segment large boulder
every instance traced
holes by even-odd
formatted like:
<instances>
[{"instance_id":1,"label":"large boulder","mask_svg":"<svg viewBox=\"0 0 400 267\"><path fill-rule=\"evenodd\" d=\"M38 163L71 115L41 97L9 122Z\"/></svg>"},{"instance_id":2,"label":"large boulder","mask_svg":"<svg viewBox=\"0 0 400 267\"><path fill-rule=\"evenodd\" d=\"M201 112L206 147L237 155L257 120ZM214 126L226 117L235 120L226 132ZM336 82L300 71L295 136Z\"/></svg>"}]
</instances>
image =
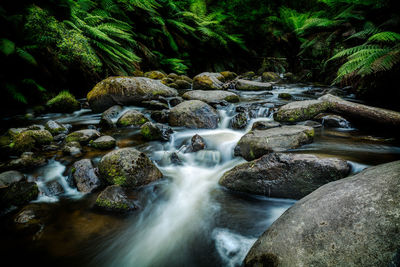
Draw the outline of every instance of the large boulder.
<instances>
[{"instance_id":1,"label":"large boulder","mask_svg":"<svg viewBox=\"0 0 400 267\"><path fill-rule=\"evenodd\" d=\"M37 184L34 182L29 182L24 178L19 180L18 180L0 188L0 208L6 208L12 206L21 206L26 204L33 200L34 200L38 197L39 191Z\"/></svg>"},{"instance_id":2,"label":"large boulder","mask_svg":"<svg viewBox=\"0 0 400 267\"><path fill-rule=\"evenodd\" d=\"M128 110L119 118L117 122L117 126L140 126L147 122L148 120L142 113L136 110Z\"/></svg>"},{"instance_id":3,"label":"large boulder","mask_svg":"<svg viewBox=\"0 0 400 267\"><path fill-rule=\"evenodd\" d=\"M93 140L97 139L101 134L97 130L91 129L83 129L85 130L81 130L73 132L67 135L66 140L67 143L72 142L78 142L82 144L86 144Z\"/></svg>"},{"instance_id":4,"label":"large boulder","mask_svg":"<svg viewBox=\"0 0 400 267\"><path fill-rule=\"evenodd\" d=\"M100 175L111 184L120 185L126 187L138 187L152 182L162 178L162 174L150 159L143 153L133 148L123 148L108 153L102 158L98 166Z\"/></svg>"},{"instance_id":5,"label":"large boulder","mask_svg":"<svg viewBox=\"0 0 400 267\"><path fill-rule=\"evenodd\" d=\"M139 104L143 101L157 99L161 96L168 97L177 96L177 92L175 89L168 87L161 83L161 81L142 77L110 77L100 82L88 93L87 98L92 109L97 112L101 112L114 105L135 105Z\"/></svg>"},{"instance_id":6,"label":"large boulder","mask_svg":"<svg viewBox=\"0 0 400 267\"><path fill-rule=\"evenodd\" d=\"M278 112L274 114L275 121L286 122L297 122L302 121L309 120L313 118L320 113L327 111L329 109L330 105L328 102L320 100L307 100L303 101L297 101L289 103L279 108Z\"/></svg>"},{"instance_id":7,"label":"large boulder","mask_svg":"<svg viewBox=\"0 0 400 267\"><path fill-rule=\"evenodd\" d=\"M193 78L193 89L196 90L218 90L222 89L224 79L225 79L223 75L219 73L215 73L206 72L199 74Z\"/></svg>"},{"instance_id":8,"label":"large boulder","mask_svg":"<svg viewBox=\"0 0 400 267\"><path fill-rule=\"evenodd\" d=\"M128 212L137 208L134 204L132 200L129 199L125 191L125 189L118 185L109 186L100 193L97 198L95 204L97 207L107 211L118 212Z\"/></svg>"},{"instance_id":9,"label":"large boulder","mask_svg":"<svg viewBox=\"0 0 400 267\"><path fill-rule=\"evenodd\" d=\"M310 127L298 125L294 125L292 126L287 126L277 127L266 130L253 130L244 135L239 141L235 149L235 155L239 155L249 161L260 157L271 152L278 152L299 147L304 144L310 143L313 141L314 129Z\"/></svg>"},{"instance_id":10,"label":"large boulder","mask_svg":"<svg viewBox=\"0 0 400 267\"><path fill-rule=\"evenodd\" d=\"M273 89L272 85L270 83L264 82L251 81L247 80L239 79L236 84L235 88L238 90L250 91L254 91L271 90Z\"/></svg>"},{"instance_id":11,"label":"large boulder","mask_svg":"<svg viewBox=\"0 0 400 267\"><path fill-rule=\"evenodd\" d=\"M367 169L353 176L324 185L299 201L289 209L278 219L272 225L255 243L244 260L244 266L385 266L399 266L400 260L400 161L396 161Z\"/></svg>"},{"instance_id":12,"label":"large boulder","mask_svg":"<svg viewBox=\"0 0 400 267\"><path fill-rule=\"evenodd\" d=\"M99 178L97 176L94 168L90 159L83 159L74 163L72 167L72 176L77 188L80 192L87 193L93 192L95 190L101 186L101 182Z\"/></svg>"},{"instance_id":13,"label":"large boulder","mask_svg":"<svg viewBox=\"0 0 400 267\"><path fill-rule=\"evenodd\" d=\"M240 101L239 96L234 93L226 91L218 90L211 90L207 91L201 90L192 90L194 91L189 91L183 94L182 98L189 100L199 100L208 103L216 103L224 101L235 103Z\"/></svg>"},{"instance_id":14,"label":"large boulder","mask_svg":"<svg viewBox=\"0 0 400 267\"><path fill-rule=\"evenodd\" d=\"M169 117L169 124L172 126L182 126L190 128L217 128L219 120L219 117L217 112L214 108L207 104L201 101L197 100L191 100L189 101L185 101L174 107L170 110Z\"/></svg>"},{"instance_id":15,"label":"large boulder","mask_svg":"<svg viewBox=\"0 0 400 267\"><path fill-rule=\"evenodd\" d=\"M350 172L350 165L345 161L334 158L319 158L313 155L306 154L272 153L253 161L241 164L226 172L219 181L220 185L234 191L263 195L271 197L298 199L303 197L325 184L345 177Z\"/></svg>"}]
</instances>

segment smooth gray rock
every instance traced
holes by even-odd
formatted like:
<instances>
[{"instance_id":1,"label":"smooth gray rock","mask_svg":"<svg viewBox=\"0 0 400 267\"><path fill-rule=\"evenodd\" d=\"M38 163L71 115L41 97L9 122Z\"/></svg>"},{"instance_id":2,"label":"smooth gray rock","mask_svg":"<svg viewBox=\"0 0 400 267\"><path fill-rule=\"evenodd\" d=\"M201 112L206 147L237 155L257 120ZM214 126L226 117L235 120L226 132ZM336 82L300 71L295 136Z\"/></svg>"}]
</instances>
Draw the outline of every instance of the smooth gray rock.
<instances>
[{"instance_id":1,"label":"smooth gray rock","mask_svg":"<svg viewBox=\"0 0 400 267\"><path fill-rule=\"evenodd\" d=\"M254 91L271 90L273 89L272 85L270 83L264 82L251 81L247 80L239 79L236 84L235 88L238 90L250 91Z\"/></svg>"},{"instance_id":2,"label":"smooth gray rock","mask_svg":"<svg viewBox=\"0 0 400 267\"><path fill-rule=\"evenodd\" d=\"M87 193L93 192L101 186L101 182L96 173L92 163L90 159L83 159L74 163L72 169L72 175L77 188L80 192Z\"/></svg>"},{"instance_id":3,"label":"smooth gray rock","mask_svg":"<svg viewBox=\"0 0 400 267\"><path fill-rule=\"evenodd\" d=\"M345 177L350 172L351 166L345 161L334 158L319 158L313 155L306 154L276 153L271 153L253 161L241 164L226 172L219 181L219 184L233 191L243 192L271 197L298 199L305 196L325 184Z\"/></svg>"},{"instance_id":4,"label":"smooth gray rock","mask_svg":"<svg viewBox=\"0 0 400 267\"><path fill-rule=\"evenodd\" d=\"M189 100L191 101L186 101L174 107L170 110L169 117L169 124L172 126L181 126L189 128L217 128L219 120L219 117L217 112L214 108L207 104L201 101L197 100Z\"/></svg>"},{"instance_id":5,"label":"smooth gray rock","mask_svg":"<svg viewBox=\"0 0 400 267\"><path fill-rule=\"evenodd\" d=\"M102 136L91 142L91 146L94 148L102 150L106 150L114 148L116 145L116 141L113 137L109 136Z\"/></svg>"},{"instance_id":6,"label":"smooth gray rock","mask_svg":"<svg viewBox=\"0 0 400 267\"><path fill-rule=\"evenodd\" d=\"M21 173L19 171L11 170L9 171L7 171L0 174L0 188L9 186L10 185L13 183L15 183L25 179L25 176Z\"/></svg>"},{"instance_id":7,"label":"smooth gray rock","mask_svg":"<svg viewBox=\"0 0 400 267\"><path fill-rule=\"evenodd\" d=\"M96 200L95 205L99 208L103 209L107 211L120 212L127 212L133 210L137 208L134 204L132 200L129 199L125 191L125 189L118 185L109 186L101 192Z\"/></svg>"},{"instance_id":8,"label":"smooth gray rock","mask_svg":"<svg viewBox=\"0 0 400 267\"><path fill-rule=\"evenodd\" d=\"M400 204L400 161L397 161L368 168L353 176L327 184L300 200L275 221L272 225L256 242L250 250L244 261L244 266L345 266L399 266L400 262Z\"/></svg>"},{"instance_id":9,"label":"smooth gray rock","mask_svg":"<svg viewBox=\"0 0 400 267\"><path fill-rule=\"evenodd\" d=\"M297 125L287 126L277 127L265 130L253 130L244 135L239 141L235 149L235 155L241 156L247 160L253 160L271 152L279 152L299 147L304 144L310 143L313 141L314 129L310 127Z\"/></svg>"},{"instance_id":10,"label":"smooth gray rock","mask_svg":"<svg viewBox=\"0 0 400 267\"><path fill-rule=\"evenodd\" d=\"M187 100L199 100L208 103L217 103L221 101L225 101L235 103L235 102L239 102L239 96L234 93L228 91L216 90L207 90L209 91L201 90L192 90L194 91L189 91L185 93L184 93L182 97Z\"/></svg>"}]
</instances>

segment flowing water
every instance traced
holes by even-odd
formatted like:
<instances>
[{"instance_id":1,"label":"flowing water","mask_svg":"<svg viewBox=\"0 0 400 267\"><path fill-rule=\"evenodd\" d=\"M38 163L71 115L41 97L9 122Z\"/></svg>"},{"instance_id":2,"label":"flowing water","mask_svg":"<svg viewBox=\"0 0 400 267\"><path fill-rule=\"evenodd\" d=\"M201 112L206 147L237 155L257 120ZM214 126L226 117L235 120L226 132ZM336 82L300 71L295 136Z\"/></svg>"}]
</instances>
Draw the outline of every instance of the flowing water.
<instances>
[{"instance_id":1,"label":"flowing water","mask_svg":"<svg viewBox=\"0 0 400 267\"><path fill-rule=\"evenodd\" d=\"M259 236L287 209L296 202L289 199L276 199L229 192L218 185L218 181L224 172L245 161L241 158L233 156L233 149L240 138L250 129L253 122L262 120L271 121L274 107L287 103L276 96L282 92L291 93L297 100L310 99L309 91L316 88L294 85L284 85L273 90L271 95L267 92L240 92L242 103L218 108L221 121L217 130L192 130L176 128L169 142L143 142L138 134L138 130L130 128L117 130L111 133L116 139L119 147L133 146L144 152L153 160L164 175L163 179L131 193L140 209L130 214L121 216L112 215L92 208L97 195L83 195L71 186L69 175L73 159L55 153L46 166L29 173L29 179L36 181L41 191L39 199L35 203L45 210L47 218L40 229L33 235L16 235L12 232L4 235L0 245L1 251L9 252L9 258L14 253L27 256L23 259L13 258L14 262L38 262L42 265L89 266L239 266L250 248ZM392 161L400 158L399 140L389 138L383 133L376 134L362 131L345 125L345 128L317 128L314 143L295 149L294 153L310 153L324 157L333 156L351 161L353 174L371 165ZM84 109L69 116L58 114L48 114L38 118L33 123L41 123L54 118L60 122L72 124L74 129L86 128L99 122L100 114L93 114L90 110ZM244 104L256 106L252 119L247 128L242 130L232 130L229 126L230 120L236 113L236 107ZM207 149L193 153L183 153L184 148L197 133L206 141ZM89 151L83 157L92 159L95 165L105 152ZM182 163L178 165L171 163L170 153L177 153ZM59 190L55 193L50 185L53 181L59 184Z\"/></svg>"}]
</instances>

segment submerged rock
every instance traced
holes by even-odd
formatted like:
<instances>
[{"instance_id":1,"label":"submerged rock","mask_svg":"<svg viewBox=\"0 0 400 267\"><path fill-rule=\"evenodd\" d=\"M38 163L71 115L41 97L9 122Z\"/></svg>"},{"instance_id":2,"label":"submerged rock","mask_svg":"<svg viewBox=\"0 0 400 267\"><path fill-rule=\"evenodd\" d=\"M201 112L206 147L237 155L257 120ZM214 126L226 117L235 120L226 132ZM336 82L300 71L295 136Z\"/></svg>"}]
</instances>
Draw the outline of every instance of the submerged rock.
<instances>
[{"instance_id":1,"label":"submerged rock","mask_svg":"<svg viewBox=\"0 0 400 267\"><path fill-rule=\"evenodd\" d=\"M73 156L78 157L82 155L82 151L81 150L82 148L79 142L74 141L66 143L63 147L62 150L62 151L64 154Z\"/></svg>"},{"instance_id":2,"label":"submerged rock","mask_svg":"<svg viewBox=\"0 0 400 267\"><path fill-rule=\"evenodd\" d=\"M189 91L185 93L182 97L185 99L190 100L199 100L208 103L216 103L221 101L225 101L234 103L239 102L239 96L231 92L219 90L211 90L207 91L201 90L192 90L194 91Z\"/></svg>"},{"instance_id":3,"label":"submerged rock","mask_svg":"<svg viewBox=\"0 0 400 267\"><path fill-rule=\"evenodd\" d=\"M319 158L315 156L307 154L295 154L271 153L253 161L241 164L226 172L219 181L220 185L232 190L254 194L264 195L272 197L298 199L310 193L325 184L345 177L350 171L350 165L345 161L334 158Z\"/></svg>"},{"instance_id":4,"label":"submerged rock","mask_svg":"<svg viewBox=\"0 0 400 267\"><path fill-rule=\"evenodd\" d=\"M168 141L170 137L170 136L173 132L173 130L169 127L165 125L159 123L155 123L147 122L141 126L141 133L144 138L148 140L155 140Z\"/></svg>"},{"instance_id":5,"label":"submerged rock","mask_svg":"<svg viewBox=\"0 0 400 267\"><path fill-rule=\"evenodd\" d=\"M369 168L353 176L326 184L296 203L274 222L270 228L257 240L245 258L243 266L255 266L397 266L399 261L400 233L399 229L400 199L400 161L397 161Z\"/></svg>"},{"instance_id":6,"label":"submerged rock","mask_svg":"<svg viewBox=\"0 0 400 267\"><path fill-rule=\"evenodd\" d=\"M140 77L110 77L100 82L88 93L87 98L90 104L90 107L96 112L103 111L112 106L117 105L135 105L139 104L143 101L157 99L161 96L168 97L177 96L177 92L175 89L168 87L161 83L161 81Z\"/></svg>"},{"instance_id":7,"label":"submerged rock","mask_svg":"<svg viewBox=\"0 0 400 267\"><path fill-rule=\"evenodd\" d=\"M85 130L81 130L73 132L67 135L66 140L65 140L67 143L72 142L78 142L82 144L86 144L93 140L97 139L101 134L97 130L91 129L83 129Z\"/></svg>"},{"instance_id":8,"label":"submerged rock","mask_svg":"<svg viewBox=\"0 0 400 267\"><path fill-rule=\"evenodd\" d=\"M189 147L187 147L186 151L185 149L185 153L197 152L206 148L206 144L204 140L200 135L196 134L191 139L191 143Z\"/></svg>"},{"instance_id":9,"label":"submerged rock","mask_svg":"<svg viewBox=\"0 0 400 267\"><path fill-rule=\"evenodd\" d=\"M91 142L91 146L94 148L104 150L106 150L114 148L116 145L116 141L113 137L109 136L102 136Z\"/></svg>"},{"instance_id":10,"label":"submerged rock","mask_svg":"<svg viewBox=\"0 0 400 267\"><path fill-rule=\"evenodd\" d=\"M73 179L76 185L77 189L81 192L85 193L89 193L94 191L99 188L102 184L100 180L96 174L95 170L90 159L83 159L74 163L72 169L72 173Z\"/></svg>"},{"instance_id":11,"label":"submerged rock","mask_svg":"<svg viewBox=\"0 0 400 267\"><path fill-rule=\"evenodd\" d=\"M239 79L236 84L235 88L238 90L251 91L272 90L273 89L271 84L269 83L260 82L252 81L247 80Z\"/></svg>"},{"instance_id":12,"label":"submerged rock","mask_svg":"<svg viewBox=\"0 0 400 267\"><path fill-rule=\"evenodd\" d=\"M128 110L118 119L117 124L119 126L140 126L147 122L148 120L142 113L136 110Z\"/></svg>"},{"instance_id":13,"label":"submerged rock","mask_svg":"<svg viewBox=\"0 0 400 267\"><path fill-rule=\"evenodd\" d=\"M223 82L224 80L224 76L219 73L215 73L206 72L199 74L193 78L193 89L196 90L218 90L222 89Z\"/></svg>"},{"instance_id":14,"label":"submerged rock","mask_svg":"<svg viewBox=\"0 0 400 267\"><path fill-rule=\"evenodd\" d=\"M7 169L21 169L19 170L25 169L29 169L38 167L42 166L46 163L46 159L33 153L34 152L25 152L21 154L20 158L12 160L7 164Z\"/></svg>"},{"instance_id":15,"label":"submerged rock","mask_svg":"<svg viewBox=\"0 0 400 267\"><path fill-rule=\"evenodd\" d=\"M98 167L100 176L110 183L127 187L138 187L152 182L162 178L162 174L150 159L143 153L133 148L125 148L111 151L103 157L100 162Z\"/></svg>"},{"instance_id":16,"label":"submerged rock","mask_svg":"<svg viewBox=\"0 0 400 267\"><path fill-rule=\"evenodd\" d=\"M322 125L329 127L339 127L346 128L350 127L350 122L348 121L344 118L338 115L330 114L318 114L314 119L322 123Z\"/></svg>"},{"instance_id":17,"label":"submerged rock","mask_svg":"<svg viewBox=\"0 0 400 267\"><path fill-rule=\"evenodd\" d=\"M151 114L151 118L155 121L161 123L168 123L169 119L169 110L163 110L161 111L152 111Z\"/></svg>"},{"instance_id":18,"label":"submerged rock","mask_svg":"<svg viewBox=\"0 0 400 267\"><path fill-rule=\"evenodd\" d=\"M243 136L238 143L235 149L235 155L241 156L247 160L253 160L271 152L278 152L299 147L304 144L310 143L313 141L314 129L310 127L297 125L287 126L278 127L266 130L257 130L251 131Z\"/></svg>"},{"instance_id":19,"label":"submerged rock","mask_svg":"<svg viewBox=\"0 0 400 267\"><path fill-rule=\"evenodd\" d=\"M291 94L287 93L280 93L278 96L278 98L286 100L289 100L293 98L293 96Z\"/></svg>"},{"instance_id":20,"label":"submerged rock","mask_svg":"<svg viewBox=\"0 0 400 267\"><path fill-rule=\"evenodd\" d=\"M274 116L275 120L282 122L297 122L301 121L310 120L320 113L324 112L328 110L330 106L330 104L324 101L318 100L306 100L304 101L298 101L292 102L283 106L279 108L278 112Z\"/></svg>"},{"instance_id":21,"label":"submerged rock","mask_svg":"<svg viewBox=\"0 0 400 267\"><path fill-rule=\"evenodd\" d=\"M207 104L201 101L197 100L189 100L191 101L186 101L174 107L170 110L169 119L169 124L172 126L182 126L190 128L215 128L218 126L219 118L218 114L214 108Z\"/></svg>"},{"instance_id":22,"label":"submerged rock","mask_svg":"<svg viewBox=\"0 0 400 267\"><path fill-rule=\"evenodd\" d=\"M134 204L132 200L129 199L125 191L125 189L118 185L112 185L103 190L98 196L95 203L96 206L107 211L122 212L127 212L133 210L137 208Z\"/></svg>"}]
</instances>

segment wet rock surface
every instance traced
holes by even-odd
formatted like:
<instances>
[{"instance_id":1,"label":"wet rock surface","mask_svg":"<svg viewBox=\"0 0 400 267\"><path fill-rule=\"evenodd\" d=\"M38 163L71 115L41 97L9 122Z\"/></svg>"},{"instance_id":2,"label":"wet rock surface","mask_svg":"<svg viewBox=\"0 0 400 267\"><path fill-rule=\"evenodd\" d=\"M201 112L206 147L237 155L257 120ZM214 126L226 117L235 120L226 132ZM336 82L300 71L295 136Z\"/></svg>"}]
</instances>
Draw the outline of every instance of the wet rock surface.
<instances>
[{"instance_id":1,"label":"wet rock surface","mask_svg":"<svg viewBox=\"0 0 400 267\"><path fill-rule=\"evenodd\" d=\"M207 104L201 101L197 100L189 100L191 101L186 101L174 107L170 110L169 117L169 124L172 126L181 126L189 128L216 128L218 125L219 117L215 109Z\"/></svg>"}]
</instances>

